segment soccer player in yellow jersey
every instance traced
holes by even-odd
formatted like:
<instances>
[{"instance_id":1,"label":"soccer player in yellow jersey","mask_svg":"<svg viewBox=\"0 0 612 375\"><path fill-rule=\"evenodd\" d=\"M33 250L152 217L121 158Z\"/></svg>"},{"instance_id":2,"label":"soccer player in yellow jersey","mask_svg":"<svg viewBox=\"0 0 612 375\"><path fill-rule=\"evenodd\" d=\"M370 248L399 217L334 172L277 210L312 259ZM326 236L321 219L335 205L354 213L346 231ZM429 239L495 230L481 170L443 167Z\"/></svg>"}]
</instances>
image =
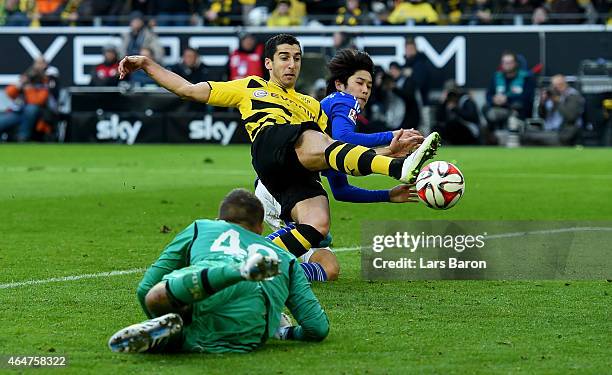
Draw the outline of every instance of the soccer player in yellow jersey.
<instances>
[{"instance_id":1,"label":"soccer player in yellow jersey","mask_svg":"<svg viewBox=\"0 0 612 375\"><path fill-rule=\"evenodd\" d=\"M281 206L281 218L298 223L294 229L274 239L276 244L299 256L318 244L329 233L330 215L327 194L320 181L319 172L330 168L346 174L361 176L373 173L387 175L406 183L413 183L424 161L432 157L439 143L439 137L436 132L426 138L418 149L406 158L388 157L392 152L390 147L374 149L333 140L327 133L328 120L319 102L309 96L296 92L294 87L300 73L302 52L299 42L293 35L279 34L269 39L265 45L265 66L271 75L269 81L253 76L228 82L202 82L194 84L171 72L144 56L127 56L119 64L120 79L141 68L161 86L181 97L215 106L239 108L243 122L252 142L252 164L260 179ZM395 144L403 140L396 136Z\"/></svg>"}]
</instances>

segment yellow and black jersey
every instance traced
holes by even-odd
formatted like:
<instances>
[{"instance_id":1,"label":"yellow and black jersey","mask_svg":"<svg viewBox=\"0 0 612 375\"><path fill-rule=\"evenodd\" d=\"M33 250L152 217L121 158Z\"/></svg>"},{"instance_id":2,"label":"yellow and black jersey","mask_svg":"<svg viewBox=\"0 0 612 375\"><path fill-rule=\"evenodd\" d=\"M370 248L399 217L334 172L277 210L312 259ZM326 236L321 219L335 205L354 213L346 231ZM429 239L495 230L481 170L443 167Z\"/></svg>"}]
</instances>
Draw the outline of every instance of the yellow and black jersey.
<instances>
[{"instance_id":1,"label":"yellow and black jersey","mask_svg":"<svg viewBox=\"0 0 612 375\"><path fill-rule=\"evenodd\" d=\"M297 92L293 89L284 89L276 84L255 76L250 76L245 78L227 82L218 82L208 81L211 91L208 103L210 105L224 107L235 107L239 109L243 123L252 142L262 127L279 124L293 124L297 125L309 121L316 122L324 133L327 128L327 115L322 111L320 103L314 98Z\"/></svg>"}]
</instances>

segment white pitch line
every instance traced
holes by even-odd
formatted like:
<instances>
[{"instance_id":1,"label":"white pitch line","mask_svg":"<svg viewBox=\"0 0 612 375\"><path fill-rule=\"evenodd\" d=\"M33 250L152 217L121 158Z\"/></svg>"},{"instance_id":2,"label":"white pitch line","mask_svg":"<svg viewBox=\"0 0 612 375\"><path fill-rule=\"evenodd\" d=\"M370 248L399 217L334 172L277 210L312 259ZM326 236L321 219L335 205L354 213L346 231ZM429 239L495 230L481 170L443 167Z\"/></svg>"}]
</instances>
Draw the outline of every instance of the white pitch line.
<instances>
[{"instance_id":1,"label":"white pitch line","mask_svg":"<svg viewBox=\"0 0 612 375\"><path fill-rule=\"evenodd\" d=\"M570 228L563 228L547 230L531 231L507 233L488 235L485 236L486 239L509 238L514 237L518 237L526 235L533 235L544 234L544 235L561 233L576 232L602 231L612 231L612 228L608 227L572 227Z\"/></svg>"},{"instance_id":2,"label":"white pitch line","mask_svg":"<svg viewBox=\"0 0 612 375\"><path fill-rule=\"evenodd\" d=\"M70 281L93 278L98 278L115 276L131 274L146 271L142 268L137 268L135 269L123 270L106 272L68 276L37 280L31 280L19 282L15 282L4 284L0 284L0 289L5 289L31 285L43 284L57 282L61 282Z\"/></svg>"},{"instance_id":3,"label":"white pitch line","mask_svg":"<svg viewBox=\"0 0 612 375\"><path fill-rule=\"evenodd\" d=\"M0 284L0 289L4 289L15 288L23 286L43 284L57 282L73 281L77 280L93 278L103 278L137 273L146 271L142 268L134 268L136 269L123 270L97 273L93 274L86 274L61 277L37 280L31 280L20 282L15 282L4 284ZM612 231L612 228L606 227L573 227L569 228L562 228L547 230L532 231L505 233L484 236L488 239L505 238L519 237L527 235L535 235L542 234L546 235L559 233L574 232L599 231ZM352 247L336 248L332 250L337 253L355 251L365 247L359 246L354 246Z\"/></svg>"},{"instance_id":4,"label":"white pitch line","mask_svg":"<svg viewBox=\"0 0 612 375\"><path fill-rule=\"evenodd\" d=\"M333 248L333 252L338 253L343 252L347 252L359 250L363 247L361 246L356 246L352 247L338 248Z\"/></svg>"},{"instance_id":5,"label":"white pitch line","mask_svg":"<svg viewBox=\"0 0 612 375\"><path fill-rule=\"evenodd\" d=\"M25 286L43 284L58 282L74 281L78 280L94 278L105 278L115 276L132 274L142 272L143 272L147 269L141 268L105 272L90 274L75 275L69 276L35 280L30 280L19 282L13 282L4 284L0 284L0 289L7 289ZM362 248L358 246L356 247L350 247L334 249L334 252L345 252L358 250Z\"/></svg>"}]
</instances>

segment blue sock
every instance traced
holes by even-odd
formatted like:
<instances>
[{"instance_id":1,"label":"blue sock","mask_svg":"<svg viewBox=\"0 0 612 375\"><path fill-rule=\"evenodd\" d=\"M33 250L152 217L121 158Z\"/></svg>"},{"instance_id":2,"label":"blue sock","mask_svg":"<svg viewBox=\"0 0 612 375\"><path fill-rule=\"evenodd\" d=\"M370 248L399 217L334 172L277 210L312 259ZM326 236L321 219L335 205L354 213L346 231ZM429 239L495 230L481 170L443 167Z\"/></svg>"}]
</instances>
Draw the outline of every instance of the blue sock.
<instances>
[{"instance_id":1,"label":"blue sock","mask_svg":"<svg viewBox=\"0 0 612 375\"><path fill-rule=\"evenodd\" d=\"M299 263L302 268L308 281L310 282L314 281L318 281L323 282L327 280L327 276L325 271L321 265L322 264L316 263L307 262L305 263Z\"/></svg>"}]
</instances>

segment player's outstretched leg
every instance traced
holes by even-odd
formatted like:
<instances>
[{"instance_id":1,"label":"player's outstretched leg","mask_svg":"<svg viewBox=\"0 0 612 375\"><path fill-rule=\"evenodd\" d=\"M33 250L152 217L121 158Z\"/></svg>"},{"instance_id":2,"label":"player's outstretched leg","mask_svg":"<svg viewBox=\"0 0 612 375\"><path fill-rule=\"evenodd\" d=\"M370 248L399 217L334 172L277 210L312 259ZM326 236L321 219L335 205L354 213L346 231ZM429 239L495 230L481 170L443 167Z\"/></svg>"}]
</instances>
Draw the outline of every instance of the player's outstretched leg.
<instances>
[{"instance_id":1,"label":"player's outstretched leg","mask_svg":"<svg viewBox=\"0 0 612 375\"><path fill-rule=\"evenodd\" d=\"M174 313L170 313L163 316L126 327L115 333L110 339L108 343L109 348L114 352L134 353L150 351L155 349L167 342L171 337L180 333L183 326L183 322L180 316Z\"/></svg>"},{"instance_id":2,"label":"player's outstretched leg","mask_svg":"<svg viewBox=\"0 0 612 375\"><path fill-rule=\"evenodd\" d=\"M427 137L418 149L405 159L393 158L376 154L376 151L362 146L335 141L325 149L325 159L328 165L333 169L343 173L355 176L359 176L368 175L372 173L387 175L406 183L412 183L415 181L419 171L424 162L432 157L440 144L440 137L438 133L434 132Z\"/></svg>"}]
</instances>

